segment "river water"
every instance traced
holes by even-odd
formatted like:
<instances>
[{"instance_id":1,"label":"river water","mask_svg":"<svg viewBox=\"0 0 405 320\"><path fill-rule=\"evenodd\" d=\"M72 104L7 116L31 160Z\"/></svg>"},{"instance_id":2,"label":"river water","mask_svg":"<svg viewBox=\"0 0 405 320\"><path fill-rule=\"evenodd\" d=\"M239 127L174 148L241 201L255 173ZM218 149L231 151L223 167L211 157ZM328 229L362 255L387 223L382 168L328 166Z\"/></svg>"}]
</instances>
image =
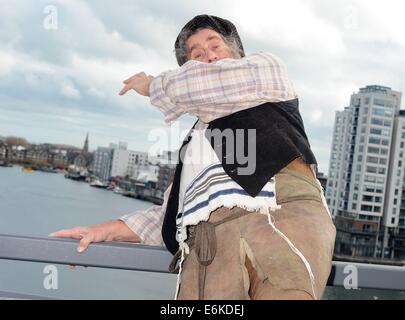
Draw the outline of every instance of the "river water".
<instances>
[{"instance_id":1,"label":"river water","mask_svg":"<svg viewBox=\"0 0 405 320\"><path fill-rule=\"evenodd\" d=\"M151 203L121 196L110 191L90 187L87 183L79 182L67 179L60 174L37 172L28 173L22 172L20 167L15 166L11 168L0 167L0 234L8 234L45 237L54 231L80 225L85 226L117 218L121 215L150 207ZM72 271L68 266L58 265L58 289L45 289L43 284L45 276L44 269L48 264L27 262L0 260L0 291L14 292L47 297L67 299L172 299L176 281L176 275L96 268L78 267ZM324 299L405 299L405 293L379 290L346 290L342 288L327 288Z\"/></svg>"},{"instance_id":2,"label":"river water","mask_svg":"<svg viewBox=\"0 0 405 320\"><path fill-rule=\"evenodd\" d=\"M106 190L90 187L87 183L79 182L64 178L63 174L54 174L35 171L31 173L22 172L20 167L15 166L11 168L0 167L0 234L8 234L45 237L54 231L81 225L89 225L117 218L123 214L148 208L154 204L147 202L122 196ZM74 271L67 266L58 265L58 289L45 289L43 283L45 277L44 270L46 264L38 263L0 260L0 291L5 291L57 298L72 299L169 299L173 297L176 279L175 275L109 269L77 267Z\"/></svg>"}]
</instances>

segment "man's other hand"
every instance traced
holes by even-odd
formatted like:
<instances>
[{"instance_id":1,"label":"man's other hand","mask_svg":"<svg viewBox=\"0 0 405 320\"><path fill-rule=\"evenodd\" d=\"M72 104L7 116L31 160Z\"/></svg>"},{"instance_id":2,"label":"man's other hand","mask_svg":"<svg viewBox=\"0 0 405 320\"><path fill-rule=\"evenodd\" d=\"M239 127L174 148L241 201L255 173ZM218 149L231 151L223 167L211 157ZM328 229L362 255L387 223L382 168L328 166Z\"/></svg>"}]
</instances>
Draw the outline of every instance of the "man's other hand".
<instances>
[{"instance_id":1,"label":"man's other hand","mask_svg":"<svg viewBox=\"0 0 405 320\"><path fill-rule=\"evenodd\" d=\"M132 242L139 243L141 240L138 235L133 232L123 221L117 220L107 222L87 227L77 227L70 229L66 230L62 230L49 234L53 237L70 238L81 240L77 249L78 253L85 251L91 243L96 242L113 241L117 241Z\"/></svg>"},{"instance_id":2,"label":"man's other hand","mask_svg":"<svg viewBox=\"0 0 405 320\"><path fill-rule=\"evenodd\" d=\"M141 72L129 78L122 82L125 84L125 85L121 91L120 91L119 95L123 95L128 91L131 89L135 90L138 94L145 96L149 96L149 89L150 83L153 79L154 77L150 75L147 76L144 72Z\"/></svg>"}]
</instances>

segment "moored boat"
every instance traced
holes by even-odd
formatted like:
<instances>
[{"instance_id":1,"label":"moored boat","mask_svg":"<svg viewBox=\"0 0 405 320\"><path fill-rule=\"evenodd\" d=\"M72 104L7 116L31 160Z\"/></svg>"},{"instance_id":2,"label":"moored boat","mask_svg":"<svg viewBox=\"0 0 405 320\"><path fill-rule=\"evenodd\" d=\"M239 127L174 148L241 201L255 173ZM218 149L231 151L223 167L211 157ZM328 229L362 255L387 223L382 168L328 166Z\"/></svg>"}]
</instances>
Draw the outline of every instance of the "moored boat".
<instances>
[{"instance_id":1,"label":"moored boat","mask_svg":"<svg viewBox=\"0 0 405 320\"><path fill-rule=\"evenodd\" d=\"M99 180L95 180L89 184L91 185L89 186L100 188L104 188L105 190L108 186L108 184L104 183Z\"/></svg>"}]
</instances>

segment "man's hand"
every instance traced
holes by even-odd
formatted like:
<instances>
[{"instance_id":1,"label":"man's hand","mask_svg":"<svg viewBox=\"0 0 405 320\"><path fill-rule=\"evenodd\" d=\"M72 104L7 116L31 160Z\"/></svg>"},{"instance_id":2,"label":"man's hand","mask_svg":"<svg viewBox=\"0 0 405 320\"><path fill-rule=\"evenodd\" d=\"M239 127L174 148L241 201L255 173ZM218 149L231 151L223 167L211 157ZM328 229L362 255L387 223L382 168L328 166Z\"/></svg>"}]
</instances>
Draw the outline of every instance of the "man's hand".
<instances>
[{"instance_id":1,"label":"man's hand","mask_svg":"<svg viewBox=\"0 0 405 320\"><path fill-rule=\"evenodd\" d=\"M120 91L119 95L123 95L128 91L131 89L135 90L138 94L145 96L149 96L149 89L150 83L153 79L154 77L150 75L147 76L144 72L141 72L129 78L122 82L125 84L125 85L121 91Z\"/></svg>"},{"instance_id":2,"label":"man's hand","mask_svg":"<svg viewBox=\"0 0 405 320\"><path fill-rule=\"evenodd\" d=\"M49 235L53 237L70 238L81 240L77 249L79 253L87 249L90 243L94 242L115 241L119 241L132 242L139 243L141 240L138 235L133 232L124 222L119 220L115 220L87 227L76 227L71 229L65 230L60 230Z\"/></svg>"}]
</instances>

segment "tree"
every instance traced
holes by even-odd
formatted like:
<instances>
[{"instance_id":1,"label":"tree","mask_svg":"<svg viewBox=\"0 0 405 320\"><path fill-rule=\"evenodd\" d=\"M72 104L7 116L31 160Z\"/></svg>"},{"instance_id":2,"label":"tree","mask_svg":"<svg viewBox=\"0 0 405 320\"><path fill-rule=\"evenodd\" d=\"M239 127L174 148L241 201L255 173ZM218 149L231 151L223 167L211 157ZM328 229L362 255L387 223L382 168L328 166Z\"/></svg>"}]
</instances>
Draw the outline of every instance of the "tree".
<instances>
[{"instance_id":1,"label":"tree","mask_svg":"<svg viewBox=\"0 0 405 320\"><path fill-rule=\"evenodd\" d=\"M12 136L7 136L9 137L6 137L5 141L8 145L15 146L20 146L27 147L29 144L27 140L25 138Z\"/></svg>"}]
</instances>

